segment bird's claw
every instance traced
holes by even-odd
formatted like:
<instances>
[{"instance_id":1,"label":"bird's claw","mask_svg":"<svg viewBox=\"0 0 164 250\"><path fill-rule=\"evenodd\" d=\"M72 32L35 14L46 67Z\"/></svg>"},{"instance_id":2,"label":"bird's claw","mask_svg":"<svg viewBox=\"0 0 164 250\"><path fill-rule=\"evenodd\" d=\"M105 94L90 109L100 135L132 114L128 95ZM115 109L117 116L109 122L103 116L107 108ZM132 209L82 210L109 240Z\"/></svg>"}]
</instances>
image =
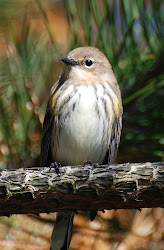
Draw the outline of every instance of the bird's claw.
<instances>
[{"instance_id":1,"label":"bird's claw","mask_svg":"<svg viewBox=\"0 0 164 250\"><path fill-rule=\"evenodd\" d=\"M99 163L94 163L93 166L95 168L102 165L102 163L98 162Z\"/></svg>"},{"instance_id":2,"label":"bird's claw","mask_svg":"<svg viewBox=\"0 0 164 250\"><path fill-rule=\"evenodd\" d=\"M54 162L55 163L51 163L49 171L53 168L55 169L56 174L60 173L59 172L59 169L62 165L60 163Z\"/></svg>"},{"instance_id":3,"label":"bird's claw","mask_svg":"<svg viewBox=\"0 0 164 250\"><path fill-rule=\"evenodd\" d=\"M89 165L91 166L92 164L92 162L88 160L84 163L84 166Z\"/></svg>"}]
</instances>

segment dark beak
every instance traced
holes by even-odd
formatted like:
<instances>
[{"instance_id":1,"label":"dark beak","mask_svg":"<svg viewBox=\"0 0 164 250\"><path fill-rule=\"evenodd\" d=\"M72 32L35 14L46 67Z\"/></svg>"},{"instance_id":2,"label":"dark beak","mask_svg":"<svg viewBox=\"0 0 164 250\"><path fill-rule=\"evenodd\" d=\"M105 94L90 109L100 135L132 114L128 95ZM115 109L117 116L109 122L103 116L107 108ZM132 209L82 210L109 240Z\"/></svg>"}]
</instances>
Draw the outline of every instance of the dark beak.
<instances>
[{"instance_id":1,"label":"dark beak","mask_svg":"<svg viewBox=\"0 0 164 250\"><path fill-rule=\"evenodd\" d=\"M66 58L60 58L61 62L62 61L67 65L73 66L77 65L77 62L72 59Z\"/></svg>"}]
</instances>

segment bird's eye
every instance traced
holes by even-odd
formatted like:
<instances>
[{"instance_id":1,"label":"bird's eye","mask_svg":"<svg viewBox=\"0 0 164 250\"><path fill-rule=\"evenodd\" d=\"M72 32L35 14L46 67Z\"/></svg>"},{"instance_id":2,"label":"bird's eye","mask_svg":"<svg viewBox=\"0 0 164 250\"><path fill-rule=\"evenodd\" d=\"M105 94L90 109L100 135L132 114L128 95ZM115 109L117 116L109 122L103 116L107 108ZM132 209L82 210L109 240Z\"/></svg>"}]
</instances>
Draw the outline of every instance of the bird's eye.
<instances>
[{"instance_id":1,"label":"bird's eye","mask_svg":"<svg viewBox=\"0 0 164 250\"><path fill-rule=\"evenodd\" d=\"M87 67L91 67L93 63L94 62L90 59L87 59L85 63Z\"/></svg>"}]
</instances>

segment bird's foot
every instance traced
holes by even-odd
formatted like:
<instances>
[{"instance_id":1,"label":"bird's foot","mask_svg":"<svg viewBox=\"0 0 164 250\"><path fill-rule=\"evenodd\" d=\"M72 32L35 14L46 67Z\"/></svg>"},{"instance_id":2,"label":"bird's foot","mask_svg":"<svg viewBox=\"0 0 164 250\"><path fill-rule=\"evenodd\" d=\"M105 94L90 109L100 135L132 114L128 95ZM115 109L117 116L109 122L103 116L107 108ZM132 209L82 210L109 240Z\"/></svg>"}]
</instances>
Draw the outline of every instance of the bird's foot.
<instances>
[{"instance_id":1,"label":"bird's foot","mask_svg":"<svg viewBox=\"0 0 164 250\"><path fill-rule=\"evenodd\" d=\"M53 163L51 163L49 171L53 168L54 168L57 175L59 172L59 168L63 166L59 163L55 162Z\"/></svg>"},{"instance_id":2,"label":"bird's foot","mask_svg":"<svg viewBox=\"0 0 164 250\"><path fill-rule=\"evenodd\" d=\"M102 163L98 162L99 163L95 163L94 162L93 167L95 167L95 168L102 165Z\"/></svg>"},{"instance_id":3,"label":"bird's foot","mask_svg":"<svg viewBox=\"0 0 164 250\"><path fill-rule=\"evenodd\" d=\"M90 167L92 164L92 162L88 160L88 161L85 162L83 166L89 165Z\"/></svg>"}]
</instances>

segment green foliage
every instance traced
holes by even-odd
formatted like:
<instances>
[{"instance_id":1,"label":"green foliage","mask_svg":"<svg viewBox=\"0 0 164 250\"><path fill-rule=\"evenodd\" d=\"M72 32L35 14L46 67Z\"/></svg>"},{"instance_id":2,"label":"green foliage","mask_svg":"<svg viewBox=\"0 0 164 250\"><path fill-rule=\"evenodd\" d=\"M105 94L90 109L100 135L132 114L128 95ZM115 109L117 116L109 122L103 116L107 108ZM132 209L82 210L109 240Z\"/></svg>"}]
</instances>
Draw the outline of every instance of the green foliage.
<instances>
[{"instance_id":1,"label":"green foliage","mask_svg":"<svg viewBox=\"0 0 164 250\"><path fill-rule=\"evenodd\" d=\"M20 35L19 33L20 38L17 38L16 30L12 30L10 34L11 38L9 42L5 44L6 55L3 55L0 59L0 132L0 141L2 145L6 144L9 151L6 155L6 159L8 166L15 167L17 163L21 164L29 161L35 153L39 153L40 149L40 141L35 141L35 132L37 131L41 133L41 123L39 117L43 112L41 109L41 97L45 98L44 93L44 89L47 94L53 80L53 60L58 57L52 56L54 51L53 46L49 46L42 37L38 39L31 33L28 21L25 16L21 26Z\"/></svg>"},{"instance_id":2,"label":"green foliage","mask_svg":"<svg viewBox=\"0 0 164 250\"><path fill-rule=\"evenodd\" d=\"M125 0L121 1L117 0L104 0L100 1L90 0L77 1L72 0L63 2L69 25L69 32L68 51L76 47L89 45L97 47L105 53L109 59L112 65L122 92L124 108L123 128L118 160L121 162L130 161L162 160L163 155L163 119L162 106L163 100L164 72L163 68L164 62L164 5L161 1L153 0L148 2L141 0L137 1ZM15 167L32 158L33 154L39 152L40 142L41 137L37 140L34 139L36 131L41 134L41 119L46 107L46 98L49 94L49 90L53 83L60 73L60 68L57 63L61 55L63 56L67 53L54 42L45 8L40 0L34 1L33 3L42 17L47 33L47 37L39 36L31 32L28 11L32 9L33 5L28 3L21 8L18 13L10 0L0 2L0 27L3 31L7 29L6 41L4 40L5 53L0 58L0 148L3 145L7 146L8 152L6 155L6 161L8 166ZM16 30L16 22L12 21L20 15L20 23L21 29L18 34Z\"/></svg>"}]
</instances>

